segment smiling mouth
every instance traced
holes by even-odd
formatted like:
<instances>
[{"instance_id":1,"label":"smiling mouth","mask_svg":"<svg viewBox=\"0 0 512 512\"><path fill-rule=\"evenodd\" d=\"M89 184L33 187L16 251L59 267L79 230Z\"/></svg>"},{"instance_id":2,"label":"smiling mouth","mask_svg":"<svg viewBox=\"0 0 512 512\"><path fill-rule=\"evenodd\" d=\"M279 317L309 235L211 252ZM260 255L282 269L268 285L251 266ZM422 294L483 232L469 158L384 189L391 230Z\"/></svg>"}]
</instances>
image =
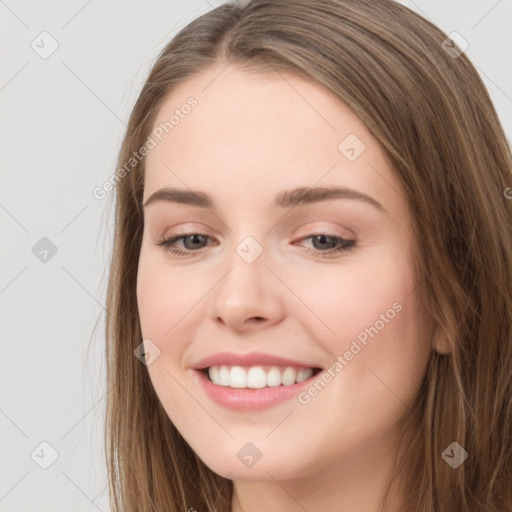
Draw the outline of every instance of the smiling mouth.
<instances>
[{"instance_id":1,"label":"smiling mouth","mask_svg":"<svg viewBox=\"0 0 512 512\"><path fill-rule=\"evenodd\" d=\"M237 389L258 389L276 387L286 387L306 381L321 372L322 368L294 367L290 366L270 365L243 366L233 365L216 365L200 370L211 383L220 386Z\"/></svg>"}]
</instances>

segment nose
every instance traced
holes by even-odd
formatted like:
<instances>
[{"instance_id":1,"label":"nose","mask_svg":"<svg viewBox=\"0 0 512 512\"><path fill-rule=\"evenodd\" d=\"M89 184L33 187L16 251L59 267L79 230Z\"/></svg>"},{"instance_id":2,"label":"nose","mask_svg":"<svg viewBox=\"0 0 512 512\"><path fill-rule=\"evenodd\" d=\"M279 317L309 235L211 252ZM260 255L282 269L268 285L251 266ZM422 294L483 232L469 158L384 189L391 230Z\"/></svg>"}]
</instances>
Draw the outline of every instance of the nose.
<instances>
[{"instance_id":1,"label":"nose","mask_svg":"<svg viewBox=\"0 0 512 512\"><path fill-rule=\"evenodd\" d=\"M282 285L275 275L275 269L270 270L267 265L268 259L264 250L253 262L234 251L229 268L220 279L208 295L209 299L207 314L211 320L231 330L241 332L266 328L282 321L284 310L282 292Z\"/></svg>"}]
</instances>

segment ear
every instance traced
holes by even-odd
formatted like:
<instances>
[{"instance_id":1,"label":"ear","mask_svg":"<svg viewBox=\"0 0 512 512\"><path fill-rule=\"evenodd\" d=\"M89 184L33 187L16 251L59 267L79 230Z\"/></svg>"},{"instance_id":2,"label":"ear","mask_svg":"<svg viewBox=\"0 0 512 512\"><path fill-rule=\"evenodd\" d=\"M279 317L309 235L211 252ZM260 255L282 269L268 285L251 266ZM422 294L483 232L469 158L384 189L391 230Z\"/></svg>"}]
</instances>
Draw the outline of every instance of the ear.
<instances>
[{"instance_id":1,"label":"ear","mask_svg":"<svg viewBox=\"0 0 512 512\"><path fill-rule=\"evenodd\" d=\"M433 348L434 348L436 352L442 355L447 355L451 353L452 351L447 337L445 333L444 332L440 332L434 342Z\"/></svg>"}]
</instances>

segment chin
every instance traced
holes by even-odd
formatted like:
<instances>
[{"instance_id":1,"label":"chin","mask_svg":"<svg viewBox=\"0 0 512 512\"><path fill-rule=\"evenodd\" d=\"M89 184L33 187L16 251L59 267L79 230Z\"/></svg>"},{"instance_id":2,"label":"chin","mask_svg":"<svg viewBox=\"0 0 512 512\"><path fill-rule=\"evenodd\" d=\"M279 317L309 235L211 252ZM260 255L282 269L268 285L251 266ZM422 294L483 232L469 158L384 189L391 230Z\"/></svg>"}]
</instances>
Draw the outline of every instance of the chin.
<instances>
[{"instance_id":1,"label":"chin","mask_svg":"<svg viewBox=\"0 0 512 512\"><path fill-rule=\"evenodd\" d=\"M308 463L303 459L297 461L297 453L300 453L300 447L287 447L293 453L287 454L275 448L261 446L260 451L254 443L247 442L241 443L231 440L224 449L213 452L206 447L205 453L201 450L195 450L199 457L207 467L220 476L234 480L257 481L268 481L294 479L308 474L307 467L313 467L315 462Z\"/></svg>"}]
</instances>

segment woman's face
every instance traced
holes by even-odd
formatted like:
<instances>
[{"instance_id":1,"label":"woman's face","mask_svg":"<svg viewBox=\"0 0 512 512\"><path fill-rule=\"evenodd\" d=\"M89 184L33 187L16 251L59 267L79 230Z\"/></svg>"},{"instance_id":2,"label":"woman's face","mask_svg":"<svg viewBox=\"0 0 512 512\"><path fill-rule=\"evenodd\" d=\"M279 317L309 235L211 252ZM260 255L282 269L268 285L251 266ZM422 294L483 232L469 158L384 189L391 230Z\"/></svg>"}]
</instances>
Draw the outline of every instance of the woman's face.
<instances>
[{"instance_id":1,"label":"woman's face","mask_svg":"<svg viewBox=\"0 0 512 512\"><path fill-rule=\"evenodd\" d=\"M170 419L200 458L216 473L237 480L279 480L341 474L344 468L381 466L395 442L400 421L404 418L425 374L431 348L424 340L422 323L416 323L418 313L412 267L413 241L405 193L379 146L358 117L321 86L285 73L253 74L232 65L208 70L179 85L159 111L146 160L144 226L136 293L151 382ZM159 241L183 236L166 247ZM207 380L208 367L214 382Z\"/></svg>"}]
</instances>

